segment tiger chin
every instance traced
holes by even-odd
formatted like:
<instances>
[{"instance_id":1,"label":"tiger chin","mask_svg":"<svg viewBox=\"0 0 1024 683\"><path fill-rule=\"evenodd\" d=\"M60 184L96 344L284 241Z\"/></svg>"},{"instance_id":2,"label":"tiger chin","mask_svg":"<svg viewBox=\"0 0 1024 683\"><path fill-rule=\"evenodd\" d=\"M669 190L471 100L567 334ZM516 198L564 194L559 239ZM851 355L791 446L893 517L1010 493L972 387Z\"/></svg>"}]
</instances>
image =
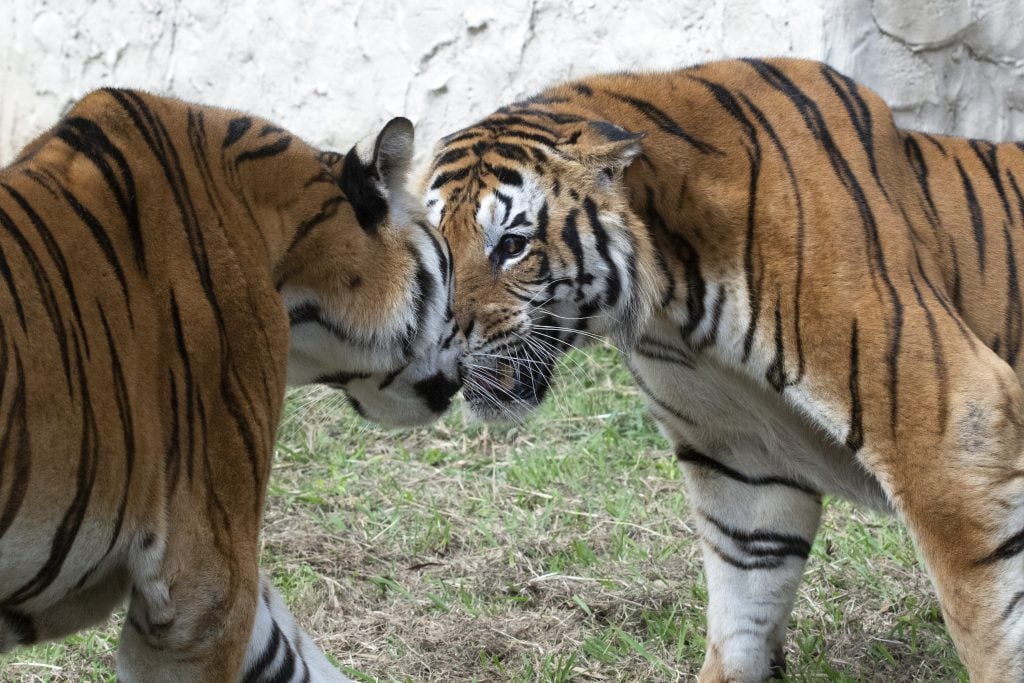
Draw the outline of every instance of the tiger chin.
<instances>
[{"instance_id":1,"label":"tiger chin","mask_svg":"<svg viewBox=\"0 0 1024 683\"><path fill-rule=\"evenodd\" d=\"M0 651L63 636L107 618L121 603L129 604L116 658L119 681L345 680L294 621L270 582L258 572L259 531L285 385L319 382L342 388L362 415L388 424L420 424L438 418L459 388L464 341L451 311L452 264L445 240L425 222L403 188L413 144L413 127L405 118L392 120L375 139L345 155L319 151L269 121L233 111L197 105L130 90L106 89L89 94L0 173L0 546Z\"/></svg>"},{"instance_id":2,"label":"tiger chin","mask_svg":"<svg viewBox=\"0 0 1024 683\"><path fill-rule=\"evenodd\" d=\"M786 633L800 577L814 541L826 492L902 517L928 569L951 636L973 680L1024 680L1024 295L1019 274L1024 265L1024 147L899 130L881 98L823 63L791 59L729 60L661 73L620 73L565 83L506 107L441 140L421 189L429 218L450 241L456 272L455 313L469 341L464 393L472 410L485 419L521 419L545 398L556 358L595 337L610 336L620 348L652 415L681 463L703 555L708 586L707 647L701 683L760 681L783 671Z\"/></svg>"}]
</instances>

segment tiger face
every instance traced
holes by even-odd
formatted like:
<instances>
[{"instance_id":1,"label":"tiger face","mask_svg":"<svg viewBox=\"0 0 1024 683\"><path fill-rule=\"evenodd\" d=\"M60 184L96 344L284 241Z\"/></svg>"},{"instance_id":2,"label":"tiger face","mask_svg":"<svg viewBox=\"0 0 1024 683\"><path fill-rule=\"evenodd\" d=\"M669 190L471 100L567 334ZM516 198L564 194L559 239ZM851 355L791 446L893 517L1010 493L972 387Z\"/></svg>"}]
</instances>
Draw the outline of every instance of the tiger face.
<instances>
[{"instance_id":1,"label":"tiger face","mask_svg":"<svg viewBox=\"0 0 1024 683\"><path fill-rule=\"evenodd\" d=\"M442 415L461 386L464 341L452 310L453 267L446 240L425 221L404 187L413 147L413 127L406 118L393 119L370 145L357 145L345 156L322 154L328 181L343 193L318 203L301 224L310 225L320 221L335 222L334 230L317 229L316 238L303 245L283 268L281 292L290 318L288 381L291 385L321 383L342 390L355 410L366 419L392 426L411 426L429 422Z\"/></svg>"},{"instance_id":2,"label":"tiger face","mask_svg":"<svg viewBox=\"0 0 1024 683\"><path fill-rule=\"evenodd\" d=\"M558 137L523 126L511 115L507 126L491 122L442 139L426 181L424 200L429 219L452 244L456 276L455 312L469 343L464 395L472 412L483 419L516 420L541 403L551 384L556 360L568 350L607 334L618 344L628 345L648 318L651 308L653 254L638 217L630 210L622 184L624 168L641 152L640 136L605 122L577 121L561 129Z\"/></svg>"}]
</instances>

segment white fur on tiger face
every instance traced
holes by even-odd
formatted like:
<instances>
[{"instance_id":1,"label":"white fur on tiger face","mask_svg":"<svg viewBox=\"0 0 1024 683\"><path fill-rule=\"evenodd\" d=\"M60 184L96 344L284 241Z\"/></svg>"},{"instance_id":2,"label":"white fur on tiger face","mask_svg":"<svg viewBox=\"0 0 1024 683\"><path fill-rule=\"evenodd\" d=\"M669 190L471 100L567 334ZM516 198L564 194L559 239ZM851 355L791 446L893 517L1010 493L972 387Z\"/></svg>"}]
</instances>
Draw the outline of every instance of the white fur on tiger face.
<instances>
[{"instance_id":1,"label":"white fur on tiger face","mask_svg":"<svg viewBox=\"0 0 1024 683\"><path fill-rule=\"evenodd\" d=\"M342 389L357 412L368 419L391 426L409 426L430 422L442 414L461 385L464 339L452 312L453 274L451 257L446 240L422 218L422 210L408 194L403 183L413 149L413 129L406 119L397 119L387 126L372 144L361 143L346 157L347 172L356 165L377 196L350 198L354 202L383 202L388 209L382 225L373 228L382 240L391 240L390 250L408 255L411 263L403 297L389 303L390 316L384 321L375 319L372 327L361 326L318 297L316 290L285 286L281 293L291 318L288 375L290 385L319 383ZM376 264L365 264L371 270Z\"/></svg>"}]
</instances>

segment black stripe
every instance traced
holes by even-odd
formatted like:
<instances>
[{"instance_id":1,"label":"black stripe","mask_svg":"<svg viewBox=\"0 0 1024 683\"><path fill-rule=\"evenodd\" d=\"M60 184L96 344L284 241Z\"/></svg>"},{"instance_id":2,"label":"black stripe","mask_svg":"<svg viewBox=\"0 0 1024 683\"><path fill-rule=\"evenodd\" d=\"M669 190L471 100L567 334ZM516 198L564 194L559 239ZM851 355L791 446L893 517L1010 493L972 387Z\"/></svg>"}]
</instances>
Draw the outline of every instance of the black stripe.
<instances>
[{"instance_id":1,"label":"black stripe","mask_svg":"<svg viewBox=\"0 0 1024 683\"><path fill-rule=\"evenodd\" d=\"M538 121L524 117L536 116L528 111L522 111L517 115L501 115L493 114L480 123L478 127L498 133L516 135L523 133L540 136L554 144L559 134L557 130Z\"/></svg>"},{"instance_id":2,"label":"black stripe","mask_svg":"<svg viewBox=\"0 0 1024 683\"><path fill-rule=\"evenodd\" d=\"M938 212L931 191L929 179L930 173L926 160L919 144L913 134L905 134L903 138L904 144L904 151L920 187L927 206L926 215L933 228L938 228L940 223Z\"/></svg>"},{"instance_id":3,"label":"black stripe","mask_svg":"<svg viewBox=\"0 0 1024 683\"><path fill-rule=\"evenodd\" d=\"M106 551L104 557L111 551L120 535L130 491L136 448L132 404L118 352L115 346L114 339L105 311L101 305L97 305L106 338L111 368L111 376L122 434L122 446L124 450L124 483L110 542Z\"/></svg>"},{"instance_id":4,"label":"black stripe","mask_svg":"<svg viewBox=\"0 0 1024 683\"><path fill-rule=\"evenodd\" d=\"M827 81L841 101L848 114L867 157L870 171L878 187L887 200L891 200L889 195L882 183L877 164L874 147L871 110L861 96L857 84L851 79L827 65L822 65L821 70Z\"/></svg>"},{"instance_id":5,"label":"black stripe","mask_svg":"<svg viewBox=\"0 0 1024 683\"><path fill-rule=\"evenodd\" d=\"M387 374L377 387L378 391L382 391L392 384L396 378L410 366L407 364L401 366ZM367 378L370 374L366 374Z\"/></svg>"},{"instance_id":6,"label":"black stripe","mask_svg":"<svg viewBox=\"0 0 1024 683\"><path fill-rule=\"evenodd\" d=\"M1024 306L1022 302L1015 255L1008 225L1004 227L1004 236L1007 242L1008 296L1008 311L1006 317L1006 333L1010 341L1011 347L1008 351L1008 361L1011 366L1015 365L1020 352L1022 341L1022 319L1024 319ZM1024 224L1024 197L1013 173L1008 171L1008 177L1017 202L1022 224Z\"/></svg>"},{"instance_id":7,"label":"black stripe","mask_svg":"<svg viewBox=\"0 0 1024 683\"><path fill-rule=\"evenodd\" d=\"M197 401L195 380L192 372L190 356L184 334L181 312L176 299L175 291L171 289L169 303L174 333L175 343L178 358L182 368L184 384L183 388L186 410L184 423L187 427L187 439L185 452L188 456L187 472L190 482L194 477L194 458L197 448L196 429L197 425L196 414Z\"/></svg>"},{"instance_id":8,"label":"black stripe","mask_svg":"<svg viewBox=\"0 0 1024 683\"><path fill-rule=\"evenodd\" d=\"M169 381L169 402L171 414L169 433L164 459L165 492L169 499L177 484L180 475L182 450L180 437L181 421L179 407L179 400L177 383L173 369L168 369Z\"/></svg>"},{"instance_id":9,"label":"black stripe","mask_svg":"<svg viewBox=\"0 0 1024 683\"><path fill-rule=\"evenodd\" d=\"M638 98L609 91L606 93L611 97L626 103L630 105L657 125L662 131L681 139L694 147L703 154L723 154L721 150L714 146L697 138L686 131L675 121L664 112L648 101Z\"/></svg>"},{"instance_id":10,"label":"black stripe","mask_svg":"<svg viewBox=\"0 0 1024 683\"><path fill-rule=\"evenodd\" d=\"M84 362L79 356L77 364L81 412L81 434L79 438L79 457L75 483L75 495L62 516L61 520L52 536L48 558L33 578L19 587L4 601L8 604L17 604L30 600L44 591L59 575L85 517L97 474L99 458L99 430L92 404Z\"/></svg>"},{"instance_id":11,"label":"black stripe","mask_svg":"<svg viewBox=\"0 0 1024 683\"><path fill-rule=\"evenodd\" d=\"M598 254L605 262L609 271L605 285L604 298L604 305L609 308L614 308L620 297L622 289L622 281L617 264L613 261L609 249L609 238L599 219L598 210L594 201L589 196L584 199L584 207L593 233Z\"/></svg>"},{"instance_id":12,"label":"black stripe","mask_svg":"<svg viewBox=\"0 0 1024 683\"><path fill-rule=\"evenodd\" d=\"M431 190L437 189L446 184L459 181L465 179L469 174L471 169L468 167L455 171L447 171L437 175L430 187Z\"/></svg>"},{"instance_id":13,"label":"black stripe","mask_svg":"<svg viewBox=\"0 0 1024 683\"><path fill-rule=\"evenodd\" d=\"M88 209L66 188L61 187L60 190L62 195L74 212L82 221L89 230L94 240L102 251L108 263L114 271L115 276L119 283L126 310L131 311L131 300L126 277L111 240L104 226L89 209Z\"/></svg>"},{"instance_id":14,"label":"black stripe","mask_svg":"<svg viewBox=\"0 0 1024 683\"><path fill-rule=\"evenodd\" d=\"M28 265L60 350L64 380L70 396L72 390L72 373L70 365L70 354L63 316L51 282L37 254L12 218L0 206L0 224L15 242Z\"/></svg>"},{"instance_id":15,"label":"black stripe","mask_svg":"<svg viewBox=\"0 0 1024 683\"><path fill-rule=\"evenodd\" d=\"M460 160L469 154L469 148L463 147L461 148L451 149L438 156L433 162L433 166L436 168Z\"/></svg>"},{"instance_id":16,"label":"black stripe","mask_svg":"<svg viewBox=\"0 0 1024 683\"><path fill-rule=\"evenodd\" d=\"M729 90L718 84L702 78L694 78L708 89L722 108L741 125L749 142L746 151L749 164L749 176L747 198L746 231L744 242L744 272L750 318L744 336L743 363L748 362L760 315L761 300L759 286L755 284L754 253L756 238L756 216L757 194L762 158L762 152L759 138L756 129L736 99Z\"/></svg>"},{"instance_id":17,"label":"black stripe","mask_svg":"<svg viewBox=\"0 0 1024 683\"><path fill-rule=\"evenodd\" d=\"M948 414L948 370L944 355L942 343L933 314L926 304L913 274L909 273L910 280L919 306L925 314L927 327L931 341L933 363L936 371L938 408L938 424L940 434L944 434L947 426Z\"/></svg>"},{"instance_id":18,"label":"black stripe","mask_svg":"<svg viewBox=\"0 0 1024 683\"><path fill-rule=\"evenodd\" d=\"M292 140L292 136L286 136L280 138L272 143L261 147L247 150L239 154L235 159L235 167L241 166L245 162L269 158L283 153L288 149Z\"/></svg>"},{"instance_id":19,"label":"black stripe","mask_svg":"<svg viewBox=\"0 0 1024 683\"><path fill-rule=\"evenodd\" d=\"M794 327L795 351L797 358L797 366L796 373L786 381L790 386L801 381L805 371L805 361L801 328L801 303L804 263L805 217L801 191L788 151L762 111L751 101L745 95L741 95L744 103L754 116L761 128L767 133L775 148L781 157L788 175L795 200L797 213L796 233L796 269L794 285L792 322ZM716 308L716 322L722 311ZM717 321L715 327L717 332Z\"/></svg>"},{"instance_id":20,"label":"black stripe","mask_svg":"<svg viewBox=\"0 0 1024 683\"><path fill-rule=\"evenodd\" d=\"M227 134L222 144L222 148L226 148L240 140L252 125L253 121L251 117L238 117L233 119L229 122Z\"/></svg>"},{"instance_id":21,"label":"black stripe","mask_svg":"<svg viewBox=\"0 0 1024 683\"><path fill-rule=\"evenodd\" d=\"M1003 621L1006 621L1024 598L1024 591L1019 591L1011 600L1003 611L1002 616Z\"/></svg>"},{"instance_id":22,"label":"black stripe","mask_svg":"<svg viewBox=\"0 0 1024 683\"><path fill-rule=\"evenodd\" d=\"M862 421L862 409L860 399L859 374L859 342L857 322L855 319L852 326L850 349L849 387L851 397L850 420L850 426L846 441L846 445L855 452L859 451L864 441Z\"/></svg>"},{"instance_id":23,"label":"black stripe","mask_svg":"<svg viewBox=\"0 0 1024 683\"><path fill-rule=\"evenodd\" d=\"M138 201L138 194L131 166L120 149L110 140L99 125L83 117L74 117L63 121L56 135L76 151L84 155L101 173L121 212L129 231L135 262L140 272L147 273L145 248ZM116 173L110 161L118 168Z\"/></svg>"},{"instance_id":24,"label":"black stripe","mask_svg":"<svg viewBox=\"0 0 1024 683\"><path fill-rule=\"evenodd\" d=\"M511 168L484 163L482 168L487 172L494 176L500 183L515 186L522 186L523 182L522 175L517 171Z\"/></svg>"},{"instance_id":25,"label":"black stripe","mask_svg":"<svg viewBox=\"0 0 1024 683\"><path fill-rule=\"evenodd\" d=\"M1024 528L1002 543L990 554L977 562L978 565L984 565L1013 558L1015 556L1024 552Z\"/></svg>"},{"instance_id":26,"label":"black stripe","mask_svg":"<svg viewBox=\"0 0 1024 683\"><path fill-rule=\"evenodd\" d=\"M0 463L0 490L2 490L4 468L7 462L11 462L13 468L7 501L0 515L0 538L4 535L13 522L24 500L28 487L31 470L31 453L28 435L27 403L24 370L19 353L15 347L13 354L15 382L0 445L0 453L4 453L4 459ZM4 379L6 383L8 358L6 333L3 337L3 353Z\"/></svg>"},{"instance_id":27,"label":"black stripe","mask_svg":"<svg viewBox=\"0 0 1024 683\"><path fill-rule=\"evenodd\" d=\"M46 224L25 198L13 188L5 183L0 183L20 206L36 230L59 274L75 318L80 337L85 347L86 356L90 353L82 315L68 265L59 245Z\"/></svg>"},{"instance_id":28,"label":"black stripe","mask_svg":"<svg viewBox=\"0 0 1024 683\"><path fill-rule=\"evenodd\" d=\"M265 677L266 683L288 683L291 679L295 672L295 654L290 642L286 636L282 636L282 642L284 653L282 661L277 671L273 676Z\"/></svg>"},{"instance_id":29,"label":"black stripe","mask_svg":"<svg viewBox=\"0 0 1024 683\"><path fill-rule=\"evenodd\" d=\"M642 336L630 350L630 351L654 360L679 364L689 369L696 367L685 349L675 347L648 336Z\"/></svg>"},{"instance_id":30,"label":"black stripe","mask_svg":"<svg viewBox=\"0 0 1024 683\"><path fill-rule=\"evenodd\" d=\"M658 397L644 381L641 376L634 368L630 367L631 372L638 387L650 402L669 415L688 425L692 426L697 425L695 421L675 407Z\"/></svg>"},{"instance_id":31,"label":"black stripe","mask_svg":"<svg viewBox=\"0 0 1024 683\"><path fill-rule=\"evenodd\" d=\"M474 128L469 128L441 137L441 145L448 146L461 142L477 138L484 135L485 131Z\"/></svg>"},{"instance_id":32,"label":"black stripe","mask_svg":"<svg viewBox=\"0 0 1024 683\"><path fill-rule=\"evenodd\" d=\"M490 147L491 150L500 156L511 161L525 164L529 162L529 156L524 148L518 145L514 145L509 143L499 142Z\"/></svg>"},{"instance_id":33,"label":"black stripe","mask_svg":"<svg viewBox=\"0 0 1024 683\"><path fill-rule=\"evenodd\" d=\"M962 282L958 254L955 243L951 236L950 243L953 270L952 299L954 309L959 313L963 311L962 288Z\"/></svg>"},{"instance_id":34,"label":"black stripe","mask_svg":"<svg viewBox=\"0 0 1024 683\"><path fill-rule=\"evenodd\" d=\"M370 373L360 372L351 372L339 371L334 373L318 376L313 383L335 386L343 386L357 379L365 379L370 377Z\"/></svg>"},{"instance_id":35,"label":"black stripe","mask_svg":"<svg viewBox=\"0 0 1024 683\"><path fill-rule=\"evenodd\" d=\"M712 470L740 483L751 486L781 486L798 490L815 497L820 497L820 493L811 487L796 480L774 475L755 477L749 476L689 447L680 445L676 449L676 455L679 461Z\"/></svg>"},{"instance_id":36,"label":"black stripe","mask_svg":"<svg viewBox=\"0 0 1024 683\"><path fill-rule=\"evenodd\" d=\"M703 542L721 559L735 568L747 571L754 570L766 570L775 569L781 566L785 561L785 557L764 557L751 560L744 560L736 557L727 552L717 544L703 537Z\"/></svg>"},{"instance_id":37,"label":"black stripe","mask_svg":"<svg viewBox=\"0 0 1024 683\"><path fill-rule=\"evenodd\" d=\"M653 249L657 266L666 285L660 301L660 308L667 308L675 296L676 285L674 276L668 265L665 255L659 245L658 235L666 235L668 230L661 216L656 209L654 189L647 185L646 190L646 210L644 224L648 231L649 239Z\"/></svg>"},{"instance_id":38,"label":"black stripe","mask_svg":"<svg viewBox=\"0 0 1024 683\"><path fill-rule=\"evenodd\" d=\"M2 276L6 284L9 293L13 302L20 325L23 330L27 331L27 323L24 309L7 257L0 257L0 276Z\"/></svg>"},{"instance_id":39,"label":"black stripe","mask_svg":"<svg viewBox=\"0 0 1024 683\"><path fill-rule=\"evenodd\" d=\"M915 258L918 271L932 295L949 318L957 327L961 335L974 351L976 347L976 337L968 330L960 316L957 313L952 303L947 296L944 290L940 291L931 281L927 275L923 265L920 260L920 255L915 251Z\"/></svg>"},{"instance_id":40,"label":"black stripe","mask_svg":"<svg viewBox=\"0 0 1024 683\"><path fill-rule=\"evenodd\" d=\"M997 155L999 147L989 142L972 139L968 141L970 146L977 156L989 176L998 195L1005 214L1008 221L1012 223L1012 217L1009 204L1001 177Z\"/></svg>"},{"instance_id":41,"label":"black stripe","mask_svg":"<svg viewBox=\"0 0 1024 683\"><path fill-rule=\"evenodd\" d=\"M263 675L276 658L281 645L282 633L276 621L273 621L273 625L270 637L260 655L257 659L247 670L243 678L244 683L259 683L264 680ZM267 604L266 610L270 612L269 604Z\"/></svg>"},{"instance_id":42,"label":"black stripe","mask_svg":"<svg viewBox=\"0 0 1024 683\"><path fill-rule=\"evenodd\" d=\"M766 378L771 386L779 393L786 387L785 358L781 307L781 294L777 292L775 310L775 331L774 335L775 353L773 359L766 372Z\"/></svg>"},{"instance_id":43,"label":"black stripe","mask_svg":"<svg viewBox=\"0 0 1024 683\"><path fill-rule=\"evenodd\" d=\"M305 220L297 227L286 250L285 255L291 253L301 241L307 237L316 227L335 217L341 205L345 203L346 198L340 194L324 200L316 214Z\"/></svg>"},{"instance_id":44,"label":"black stripe","mask_svg":"<svg viewBox=\"0 0 1024 683\"><path fill-rule=\"evenodd\" d=\"M1015 258L1014 245L1011 235L1009 224L1004 223L1003 232L1006 246L1007 284L1007 308L1004 317L1004 337L1006 344L1004 351L1004 357L1010 366L1015 366L1021 346L1022 336L1022 326L1024 326L1024 309L1021 299Z\"/></svg>"},{"instance_id":45,"label":"black stripe","mask_svg":"<svg viewBox=\"0 0 1024 683\"><path fill-rule=\"evenodd\" d=\"M578 209L572 208L568 213L562 229L562 237L573 256L576 263L576 275L575 279L578 285L582 282L585 272L584 254L577 226Z\"/></svg>"},{"instance_id":46,"label":"black stripe","mask_svg":"<svg viewBox=\"0 0 1024 683\"><path fill-rule=\"evenodd\" d=\"M713 516L705 510L699 508L698 513L707 521L711 523L721 534L731 539L743 553L758 557L797 557L805 560L809 555L812 546L807 540L798 535L762 529L747 531L733 527Z\"/></svg>"},{"instance_id":47,"label":"black stripe","mask_svg":"<svg viewBox=\"0 0 1024 683\"><path fill-rule=\"evenodd\" d=\"M981 208L971 182L959 159L955 159L955 163L960 176L971 223L972 231L978 254L978 263L979 271L985 272L985 260L986 238Z\"/></svg>"}]
</instances>

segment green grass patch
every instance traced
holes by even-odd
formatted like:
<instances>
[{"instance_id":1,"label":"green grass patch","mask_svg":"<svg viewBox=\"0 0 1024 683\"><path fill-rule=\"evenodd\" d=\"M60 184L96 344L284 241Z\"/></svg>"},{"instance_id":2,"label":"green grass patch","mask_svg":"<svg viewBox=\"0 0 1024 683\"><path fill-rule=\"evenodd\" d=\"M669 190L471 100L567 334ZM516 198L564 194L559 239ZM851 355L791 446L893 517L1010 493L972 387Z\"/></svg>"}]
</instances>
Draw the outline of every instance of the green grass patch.
<instances>
[{"instance_id":1,"label":"green grass patch","mask_svg":"<svg viewBox=\"0 0 1024 683\"><path fill-rule=\"evenodd\" d=\"M375 428L355 417L338 395L320 390L296 392L287 402L265 519L263 564L307 629L350 676L360 681L692 681L700 666L704 648L704 578L679 471L666 442L655 430L623 365L612 350L599 347L588 354L574 353L564 362L550 400L524 424L498 428L469 420L458 406L435 427L401 433ZM787 651L790 681L967 680L942 623L934 594L899 523L829 499L792 618ZM111 680L117 624L74 636L64 643L21 650L0 658L0 678L5 681Z\"/></svg>"}]
</instances>

